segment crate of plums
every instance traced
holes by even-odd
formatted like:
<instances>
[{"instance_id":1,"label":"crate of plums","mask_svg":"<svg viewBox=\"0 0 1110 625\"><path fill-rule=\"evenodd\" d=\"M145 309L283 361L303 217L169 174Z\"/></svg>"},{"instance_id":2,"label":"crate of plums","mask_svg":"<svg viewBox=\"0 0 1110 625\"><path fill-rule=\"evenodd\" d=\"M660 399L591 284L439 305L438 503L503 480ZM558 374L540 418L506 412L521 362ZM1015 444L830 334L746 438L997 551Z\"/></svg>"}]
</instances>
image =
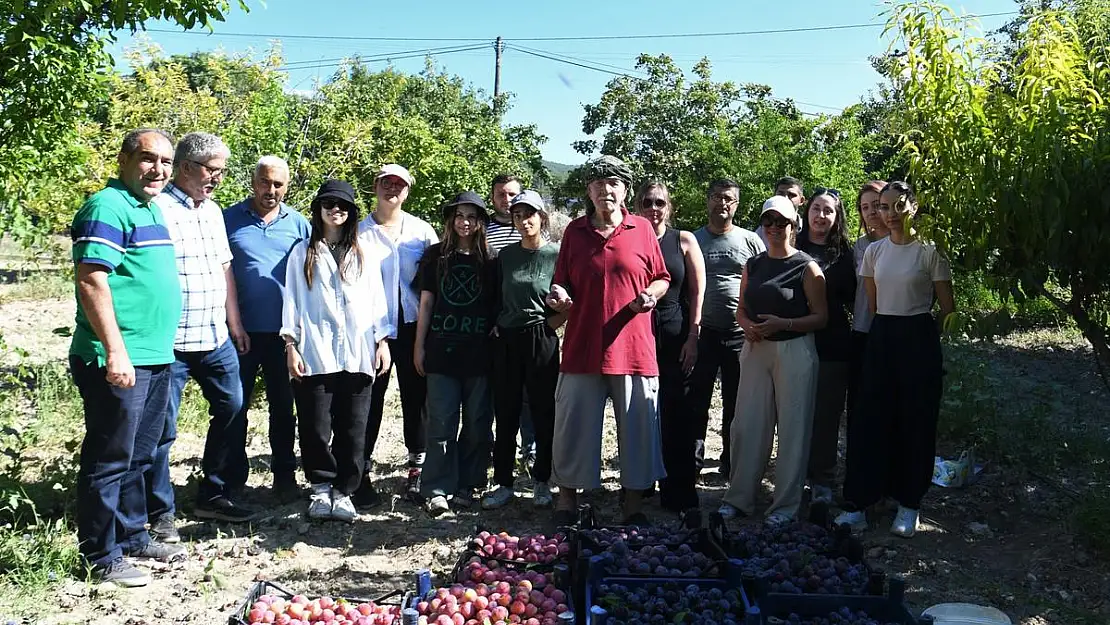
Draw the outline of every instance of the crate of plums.
<instances>
[{"instance_id":1,"label":"crate of plums","mask_svg":"<svg viewBox=\"0 0 1110 625\"><path fill-rule=\"evenodd\" d=\"M515 564L509 563L497 567L498 579L489 583L473 579L453 583L448 586L428 589L414 597L410 605L411 611L406 614L406 625L484 625L492 624L515 625L558 625L574 619L574 602L569 591L569 569L564 564L546 565L553 568L552 572L545 573L520 567Z\"/></svg>"},{"instance_id":2,"label":"crate of plums","mask_svg":"<svg viewBox=\"0 0 1110 625\"><path fill-rule=\"evenodd\" d=\"M891 578L886 596L861 596L766 593L752 598L760 615L759 623L767 625L928 625L934 622L931 616L915 617L904 604L904 581L898 578Z\"/></svg>"},{"instance_id":3,"label":"crate of plums","mask_svg":"<svg viewBox=\"0 0 1110 625\"><path fill-rule=\"evenodd\" d=\"M571 545L565 533L558 532L550 536L540 534L516 536L504 531L495 532L479 527L474 536L468 543L452 571L451 580L458 583L479 582L489 585L501 581L512 583L522 579L529 579L533 584L554 582L556 567L560 565L569 569L571 558ZM569 572L565 583L570 584Z\"/></svg>"},{"instance_id":4,"label":"crate of plums","mask_svg":"<svg viewBox=\"0 0 1110 625\"><path fill-rule=\"evenodd\" d=\"M592 576L586 586L585 621L587 625L676 625L687 623L694 625L743 625L750 605L739 579L733 574L722 578L706 579L655 577L618 577Z\"/></svg>"},{"instance_id":5,"label":"crate of plums","mask_svg":"<svg viewBox=\"0 0 1110 625\"><path fill-rule=\"evenodd\" d=\"M885 575L872 571L860 555L862 548L856 548L857 543L846 542L821 526L799 522L775 528L765 527L752 527L730 532L724 530L724 525L711 517L709 533L712 539L732 558L733 565L738 567L745 587L750 597L763 593L797 595L802 594L858 596L863 595L881 595L884 589Z\"/></svg>"}]
</instances>

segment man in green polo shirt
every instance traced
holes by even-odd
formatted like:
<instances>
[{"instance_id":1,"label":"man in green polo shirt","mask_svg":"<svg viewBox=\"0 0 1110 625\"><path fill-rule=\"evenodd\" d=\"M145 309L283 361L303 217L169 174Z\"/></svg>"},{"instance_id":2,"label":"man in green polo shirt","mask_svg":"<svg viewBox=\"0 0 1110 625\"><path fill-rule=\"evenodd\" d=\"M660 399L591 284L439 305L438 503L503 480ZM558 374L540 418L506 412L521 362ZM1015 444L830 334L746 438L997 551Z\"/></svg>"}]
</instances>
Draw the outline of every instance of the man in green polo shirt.
<instances>
[{"instance_id":1,"label":"man in green polo shirt","mask_svg":"<svg viewBox=\"0 0 1110 625\"><path fill-rule=\"evenodd\" d=\"M77 314L69 359L72 375L83 399L86 431L81 450L77 490L77 523L81 553L99 581L123 587L145 586L151 578L125 558L172 561L186 556L184 547L153 542L144 525L147 520L143 474L151 465L153 451L164 426L169 387L169 364L174 360L173 342L182 306L173 244L160 210L150 201L169 181L173 162L173 140L166 132L154 129L138 129L127 134L118 157L119 177L110 179L106 188L89 198L74 217L71 231L76 278Z\"/></svg>"}]
</instances>

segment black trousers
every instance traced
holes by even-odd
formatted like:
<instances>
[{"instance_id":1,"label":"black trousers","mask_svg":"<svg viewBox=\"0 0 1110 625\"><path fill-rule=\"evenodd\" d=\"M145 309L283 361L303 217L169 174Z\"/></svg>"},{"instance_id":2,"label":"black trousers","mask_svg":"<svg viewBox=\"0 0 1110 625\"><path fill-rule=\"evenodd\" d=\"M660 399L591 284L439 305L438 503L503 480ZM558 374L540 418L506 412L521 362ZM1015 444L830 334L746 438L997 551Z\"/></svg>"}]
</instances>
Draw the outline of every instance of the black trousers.
<instances>
[{"instance_id":1,"label":"black trousers","mask_svg":"<svg viewBox=\"0 0 1110 625\"><path fill-rule=\"evenodd\" d=\"M863 377L863 364L866 352L868 333L853 330L851 334L851 350L849 364L847 392L846 417L847 427L850 432L853 418L858 402L860 384Z\"/></svg>"},{"instance_id":2,"label":"black trousers","mask_svg":"<svg viewBox=\"0 0 1110 625\"><path fill-rule=\"evenodd\" d=\"M413 358L416 333L416 322L400 324L397 330L397 338L388 341L392 363L391 370L396 369L401 400L404 440L407 449L411 454L422 453L426 450L427 427L428 419L426 410L427 380L415 370ZM365 457L367 463L371 459L379 434L384 411L385 396L390 380L390 370L375 378L370 402L366 428Z\"/></svg>"},{"instance_id":3,"label":"black trousers","mask_svg":"<svg viewBox=\"0 0 1110 625\"><path fill-rule=\"evenodd\" d=\"M877 315L870 329L856 411L849 425L847 468L844 495L850 509L863 509L878 502L884 496L891 496L906 508L919 509L932 480L937 425L942 391L943 363L938 330L932 315L924 314L910 317Z\"/></svg>"},{"instance_id":4,"label":"black trousers","mask_svg":"<svg viewBox=\"0 0 1110 625\"><path fill-rule=\"evenodd\" d=\"M499 329L499 337L493 343L492 383L496 424L496 433L493 456L494 480L498 485L511 488L514 483L514 470L516 455L516 434L519 429L524 392L527 391L535 433L536 459L532 474L536 482L549 482L551 472L555 406L555 393L559 375L559 338L546 322L519 329Z\"/></svg>"},{"instance_id":5,"label":"black trousers","mask_svg":"<svg viewBox=\"0 0 1110 625\"><path fill-rule=\"evenodd\" d=\"M373 380L368 374L345 372L307 376L293 383L297 411L302 461L306 478L311 484L330 483L334 489L349 495L359 488L363 472L367 419Z\"/></svg>"},{"instance_id":6,"label":"black trousers","mask_svg":"<svg viewBox=\"0 0 1110 625\"><path fill-rule=\"evenodd\" d=\"M657 336L657 356L659 368L659 395L662 454L667 477L660 481L660 503L666 510L679 511L698 506L699 501L696 489L696 439L699 432L704 438L704 431L697 428L698 422L691 418L691 375L682 370L680 355L688 334L670 335L659 332Z\"/></svg>"},{"instance_id":7,"label":"black trousers","mask_svg":"<svg viewBox=\"0 0 1110 625\"><path fill-rule=\"evenodd\" d=\"M696 449L695 456L695 468L698 472L704 465L704 443L708 432L709 414L714 384L719 372L721 377L722 409L722 432L723 450L720 461L722 474L729 475L731 467L729 458L731 441L730 435L731 425L735 412L740 373L740 354L743 347L743 335L741 331L729 332L702 327L698 343L698 357L690 381L691 407Z\"/></svg>"},{"instance_id":8,"label":"black trousers","mask_svg":"<svg viewBox=\"0 0 1110 625\"><path fill-rule=\"evenodd\" d=\"M837 456L841 418L845 411L849 371L850 366L848 362L838 361L820 361L819 365L811 435L810 452L807 469L807 477L812 484L832 487L836 480Z\"/></svg>"}]
</instances>

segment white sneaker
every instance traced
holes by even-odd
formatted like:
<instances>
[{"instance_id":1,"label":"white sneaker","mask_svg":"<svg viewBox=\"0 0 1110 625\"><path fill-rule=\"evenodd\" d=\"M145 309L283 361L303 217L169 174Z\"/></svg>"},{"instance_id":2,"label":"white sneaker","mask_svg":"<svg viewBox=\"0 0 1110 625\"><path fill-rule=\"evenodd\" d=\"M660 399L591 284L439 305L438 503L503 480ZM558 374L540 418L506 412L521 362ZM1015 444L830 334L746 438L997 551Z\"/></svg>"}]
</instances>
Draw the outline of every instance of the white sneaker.
<instances>
[{"instance_id":1,"label":"white sneaker","mask_svg":"<svg viewBox=\"0 0 1110 625\"><path fill-rule=\"evenodd\" d=\"M353 502L350 496L337 491L333 495L331 514L332 518L349 523L353 523L357 516L357 513Z\"/></svg>"},{"instance_id":2,"label":"white sneaker","mask_svg":"<svg viewBox=\"0 0 1110 625\"><path fill-rule=\"evenodd\" d=\"M327 519L332 517L333 503L332 498L331 485L326 483L310 485L312 492L310 496L310 500L308 510L308 517L314 519Z\"/></svg>"},{"instance_id":3,"label":"white sneaker","mask_svg":"<svg viewBox=\"0 0 1110 625\"><path fill-rule=\"evenodd\" d=\"M899 506L897 513L891 526L890 531L894 535L906 538L910 538L914 536L917 530L919 513L915 510Z\"/></svg>"},{"instance_id":4,"label":"white sneaker","mask_svg":"<svg viewBox=\"0 0 1110 625\"><path fill-rule=\"evenodd\" d=\"M833 499L833 493L831 488L827 486L819 485L814 484L811 488L811 503L832 503Z\"/></svg>"},{"instance_id":5,"label":"white sneaker","mask_svg":"<svg viewBox=\"0 0 1110 625\"><path fill-rule=\"evenodd\" d=\"M844 525L848 526L853 533L860 533L866 530L868 526L865 511L860 511L854 512L844 511L839 514L833 522L834 526L839 526Z\"/></svg>"},{"instance_id":6,"label":"white sneaker","mask_svg":"<svg viewBox=\"0 0 1110 625\"><path fill-rule=\"evenodd\" d=\"M488 510L501 508L510 502L516 495L514 489L503 486L498 486L481 499L481 507Z\"/></svg>"},{"instance_id":7,"label":"white sneaker","mask_svg":"<svg viewBox=\"0 0 1110 625\"><path fill-rule=\"evenodd\" d=\"M739 515L739 511L737 508L726 502L722 502L717 511L724 520L729 520Z\"/></svg>"},{"instance_id":8,"label":"white sneaker","mask_svg":"<svg viewBox=\"0 0 1110 625\"><path fill-rule=\"evenodd\" d=\"M545 482L538 482L534 485L533 492L533 505L536 507L548 508L552 506L553 500L550 486Z\"/></svg>"}]
</instances>

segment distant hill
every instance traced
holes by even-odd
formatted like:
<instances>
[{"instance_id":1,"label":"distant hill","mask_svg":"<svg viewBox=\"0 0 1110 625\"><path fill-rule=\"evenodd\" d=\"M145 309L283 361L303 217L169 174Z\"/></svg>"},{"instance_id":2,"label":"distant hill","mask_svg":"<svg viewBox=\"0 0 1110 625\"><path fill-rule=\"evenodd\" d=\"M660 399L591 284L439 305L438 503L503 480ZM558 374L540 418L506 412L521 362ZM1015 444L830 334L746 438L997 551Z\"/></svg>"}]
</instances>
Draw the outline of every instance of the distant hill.
<instances>
[{"instance_id":1,"label":"distant hill","mask_svg":"<svg viewBox=\"0 0 1110 625\"><path fill-rule=\"evenodd\" d=\"M562 181L566 176L575 166L546 160L542 160L543 164L557 181Z\"/></svg>"}]
</instances>

